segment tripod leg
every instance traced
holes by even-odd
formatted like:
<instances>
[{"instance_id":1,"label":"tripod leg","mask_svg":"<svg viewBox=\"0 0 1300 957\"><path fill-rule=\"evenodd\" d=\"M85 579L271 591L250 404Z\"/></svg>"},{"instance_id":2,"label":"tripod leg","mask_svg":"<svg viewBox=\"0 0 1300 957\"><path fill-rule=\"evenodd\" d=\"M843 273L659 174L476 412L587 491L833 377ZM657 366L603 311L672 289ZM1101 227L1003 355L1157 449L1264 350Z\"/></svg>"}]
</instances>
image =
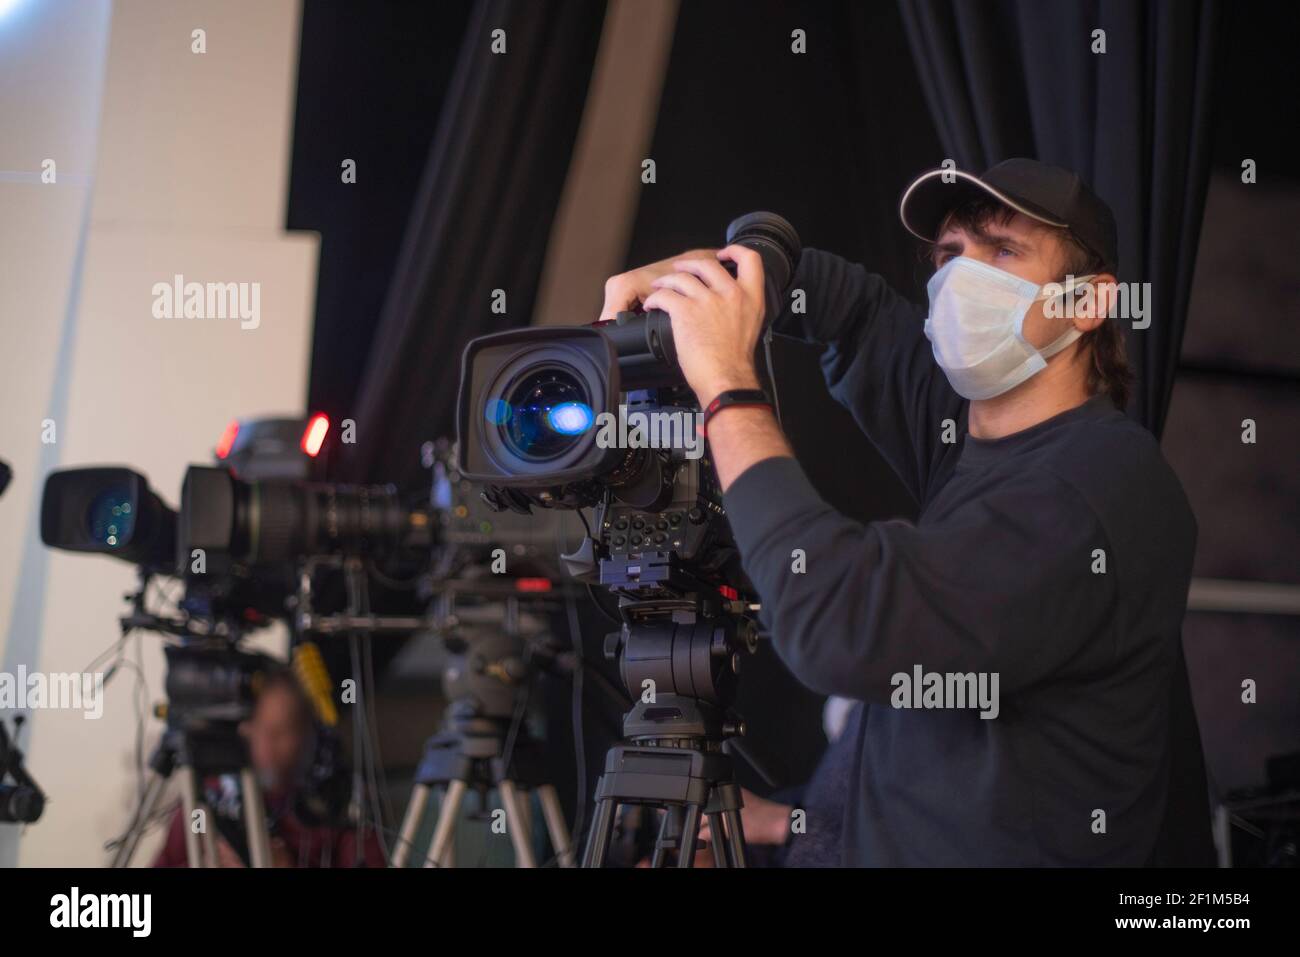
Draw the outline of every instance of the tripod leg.
<instances>
[{"instance_id":1,"label":"tripod leg","mask_svg":"<svg viewBox=\"0 0 1300 957\"><path fill-rule=\"evenodd\" d=\"M260 788L253 770L246 767L240 771L241 793L251 866L255 868L267 868L272 866L268 825Z\"/></svg>"},{"instance_id":2,"label":"tripod leg","mask_svg":"<svg viewBox=\"0 0 1300 957\"><path fill-rule=\"evenodd\" d=\"M459 780L452 780L441 803L440 811L426 862L426 867L450 867L450 850L453 842L455 829L460 807L467 789L466 782Z\"/></svg>"},{"instance_id":3,"label":"tripod leg","mask_svg":"<svg viewBox=\"0 0 1300 957\"><path fill-rule=\"evenodd\" d=\"M719 811L708 815L711 849L715 867L730 867L734 866L729 856L729 851L725 841L722 815Z\"/></svg>"},{"instance_id":4,"label":"tripod leg","mask_svg":"<svg viewBox=\"0 0 1300 957\"><path fill-rule=\"evenodd\" d=\"M617 804L612 798L604 798L597 801L590 828L582 862L582 868L600 868L604 865L612 835Z\"/></svg>"},{"instance_id":5,"label":"tripod leg","mask_svg":"<svg viewBox=\"0 0 1300 957\"><path fill-rule=\"evenodd\" d=\"M128 866L165 790L167 780L161 774L153 773L127 830L115 852L111 866L115 868L122 868Z\"/></svg>"},{"instance_id":6,"label":"tripod leg","mask_svg":"<svg viewBox=\"0 0 1300 957\"><path fill-rule=\"evenodd\" d=\"M560 867L571 868L575 866L575 854L568 829L554 785L547 784L538 788L538 794L552 847L557 857Z\"/></svg>"},{"instance_id":7,"label":"tripod leg","mask_svg":"<svg viewBox=\"0 0 1300 957\"><path fill-rule=\"evenodd\" d=\"M207 827L200 837L202 846L202 862L200 866L207 868L215 868L219 866L219 861L216 842L218 833L214 827ZM205 815L212 815L211 809L200 803L199 807L203 808Z\"/></svg>"},{"instance_id":8,"label":"tripod leg","mask_svg":"<svg viewBox=\"0 0 1300 957\"><path fill-rule=\"evenodd\" d=\"M198 868L203 866L203 855L199 834L194 831L194 813L199 807L197 792L197 781L194 769L188 765L182 765L179 769L180 773L179 777L180 783L187 863L190 868ZM205 830L210 830L215 823L205 809L203 824Z\"/></svg>"},{"instance_id":9,"label":"tripod leg","mask_svg":"<svg viewBox=\"0 0 1300 957\"><path fill-rule=\"evenodd\" d=\"M745 867L745 857L743 828L741 820L741 812L737 809L724 811L723 815L726 825L726 834L727 846L729 851L728 866L735 867Z\"/></svg>"},{"instance_id":10,"label":"tripod leg","mask_svg":"<svg viewBox=\"0 0 1300 957\"><path fill-rule=\"evenodd\" d=\"M510 835L516 858L516 867L535 868L536 862L531 843L531 837L527 819L527 810L520 793L513 782L507 778L497 782L497 788L505 810Z\"/></svg>"},{"instance_id":11,"label":"tripod leg","mask_svg":"<svg viewBox=\"0 0 1300 957\"><path fill-rule=\"evenodd\" d=\"M397 868L406 867L409 859L413 842L423 820L430 794L430 786L415 784L402 823L397 845L394 849L390 866Z\"/></svg>"},{"instance_id":12,"label":"tripod leg","mask_svg":"<svg viewBox=\"0 0 1300 957\"><path fill-rule=\"evenodd\" d=\"M669 806L662 809L659 827L650 863L652 869L665 867L667 850L676 845L680 835L681 825L681 811L679 807Z\"/></svg>"},{"instance_id":13,"label":"tripod leg","mask_svg":"<svg viewBox=\"0 0 1300 957\"><path fill-rule=\"evenodd\" d=\"M694 860L701 816L701 807L696 804L688 804L686 808L681 831L677 864L677 868L690 868L694 866Z\"/></svg>"}]
</instances>

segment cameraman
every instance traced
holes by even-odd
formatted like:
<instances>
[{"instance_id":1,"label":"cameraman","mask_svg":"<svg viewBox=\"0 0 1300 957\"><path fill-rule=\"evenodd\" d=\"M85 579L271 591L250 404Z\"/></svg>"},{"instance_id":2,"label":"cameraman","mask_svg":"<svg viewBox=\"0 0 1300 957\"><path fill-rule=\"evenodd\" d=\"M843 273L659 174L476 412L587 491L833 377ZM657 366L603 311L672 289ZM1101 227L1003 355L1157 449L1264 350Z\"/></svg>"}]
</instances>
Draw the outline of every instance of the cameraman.
<instances>
[{"instance_id":1,"label":"cameraman","mask_svg":"<svg viewBox=\"0 0 1300 957\"><path fill-rule=\"evenodd\" d=\"M761 259L748 248L696 251L609 279L602 319L638 304L670 313L681 368L707 414L707 433L729 516L776 648L795 676L813 689L865 701L846 734L855 753L845 803L842 862L851 865L1141 865L1149 862L1166 807L1170 766L1169 702L1197 530L1183 491L1151 435L1124 415L1129 379L1121 330L1113 318L1117 245L1112 211L1072 172L1021 158L1000 163L982 176L938 169L918 176L903 195L903 226L928 243L934 266L927 311L899 297L881 278L826 252L805 250L790 286L806 293L807 310L774 316L775 330L827 345L821 365L831 389L922 504L918 522L857 523L820 500L761 396L753 357L766 317ZM964 675L993 690L995 707L980 710L949 692ZM924 672L948 683L917 689L908 682ZM806 555L806 572L791 557L798 548ZM736 263L735 280L717 260Z\"/></svg>"},{"instance_id":2,"label":"cameraman","mask_svg":"<svg viewBox=\"0 0 1300 957\"><path fill-rule=\"evenodd\" d=\"M239 727L248 744L249 761L262 786L269 824L272 867L350 867L358 862L356 828L304 821L298 811L298 792L304 768L310 760L314 734L312 705L291 668L273 670L262 683L250 718ZM239 786L234 776L226 775L203 782L207 795L204 802L220 820L228 810L232 826L239 822ZM154 862L154 867L182 867L187 865L184 813L179 808L172 818L165 844ZM366 829L360 857L365 866L384 867L383 854L373 830ZM220 832L216 836L218 863L221 867L245 867L244 858Z\"/></svg>"}]
</instances>

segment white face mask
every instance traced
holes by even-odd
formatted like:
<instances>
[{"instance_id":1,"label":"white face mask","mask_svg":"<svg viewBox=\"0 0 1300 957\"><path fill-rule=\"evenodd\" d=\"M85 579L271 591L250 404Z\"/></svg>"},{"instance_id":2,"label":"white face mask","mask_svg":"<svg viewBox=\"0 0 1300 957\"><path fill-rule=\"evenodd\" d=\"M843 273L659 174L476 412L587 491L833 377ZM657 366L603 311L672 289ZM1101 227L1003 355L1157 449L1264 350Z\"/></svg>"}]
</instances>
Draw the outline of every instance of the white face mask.
<instances>
[{"instance_id":1,"label":"white face mask","mask_svg":"<svg viewBox=\"0 0 1300 957\"><path fill-rule=\"evenodd\" d=\"M937 271L927 285L931 310L923 328L932 345L934 357L956 392L967 399L987 399L1009 391L1046 367L1046 359L1072 344L1082 333L1073 327L1041 349L1029 344L1022 333L1025 316L1033 303L1066 294L1094 276L1075 277L1067 284L1050 284L1050 291L1044 294L1039 285L973 259L956 256Z\"/></svg>"}]
</instances>

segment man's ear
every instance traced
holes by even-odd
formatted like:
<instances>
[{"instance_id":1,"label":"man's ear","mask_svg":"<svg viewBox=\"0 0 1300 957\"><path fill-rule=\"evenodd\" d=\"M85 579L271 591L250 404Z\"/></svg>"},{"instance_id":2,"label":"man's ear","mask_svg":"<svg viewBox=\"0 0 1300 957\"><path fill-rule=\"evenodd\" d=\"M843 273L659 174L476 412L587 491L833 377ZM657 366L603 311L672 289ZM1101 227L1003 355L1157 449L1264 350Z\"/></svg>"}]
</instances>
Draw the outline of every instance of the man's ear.
<instances>
[{"instance_id":1,"label":"man's ear","mask_svg":"<svg viewBox=\"0 0 1300 957\"><path fill-rule=\"evenodd\" d=\"M1075 300L1073 324L1082 332L1088 332L1098 327L1109 317L1114 306L1117 289L1115 276L1109 273L1102 273L1085 282L1086 291Z\"/></svg>"}]
</instances>

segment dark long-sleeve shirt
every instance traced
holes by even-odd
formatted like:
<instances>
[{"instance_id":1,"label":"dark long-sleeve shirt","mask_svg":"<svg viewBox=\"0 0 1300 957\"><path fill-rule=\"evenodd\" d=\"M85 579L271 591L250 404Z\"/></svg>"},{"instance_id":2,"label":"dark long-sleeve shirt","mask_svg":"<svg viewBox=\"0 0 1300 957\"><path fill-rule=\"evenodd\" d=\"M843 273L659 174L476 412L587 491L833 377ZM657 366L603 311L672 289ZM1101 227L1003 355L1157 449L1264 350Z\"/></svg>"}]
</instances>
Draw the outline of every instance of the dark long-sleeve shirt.
<instances>
[{"instance_id":1,"label":"dark long-sleeve shirt","mask_svg":"<svg viewBox=\"0 0 1300 957\"><path fill-rule=\"evenodd\" d=\"M776 330L828 345L822 361L828 385L922 504L918 521L860 524L823 503L795 460L775 457L752 466L733 483L724 500L776 649L797 678L815 690L865 700L856 723L844 826L844 863L852 865L1030 865L1145 864L1164 814L1169 769L1168 704L1195 543L1195 523L1180 485L1151 435L1099 397L1023 431L992 441L966 435L967 403L953 392L934 360L922 329L924 310L893 293L880 278L829 254L808 249L792 283L806 292L807 312L778 316ZM982 717L979 708L895 707L922 701L899 691L917 673L998 675L997 717Z\"/></svg>"}]
</instances>

